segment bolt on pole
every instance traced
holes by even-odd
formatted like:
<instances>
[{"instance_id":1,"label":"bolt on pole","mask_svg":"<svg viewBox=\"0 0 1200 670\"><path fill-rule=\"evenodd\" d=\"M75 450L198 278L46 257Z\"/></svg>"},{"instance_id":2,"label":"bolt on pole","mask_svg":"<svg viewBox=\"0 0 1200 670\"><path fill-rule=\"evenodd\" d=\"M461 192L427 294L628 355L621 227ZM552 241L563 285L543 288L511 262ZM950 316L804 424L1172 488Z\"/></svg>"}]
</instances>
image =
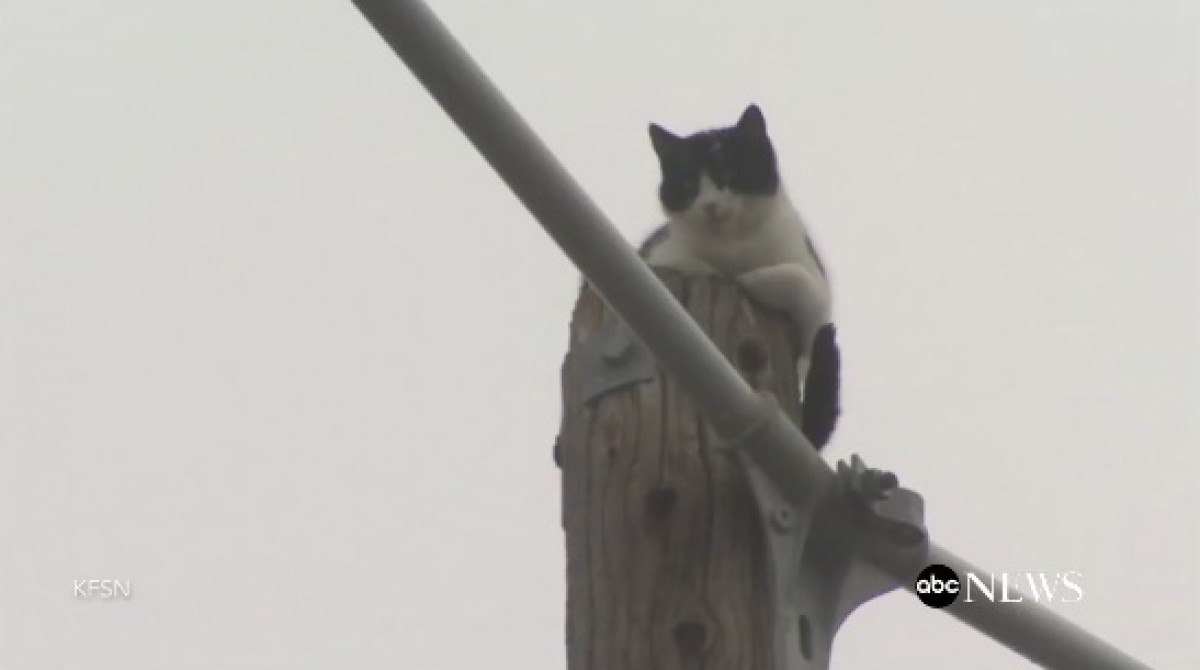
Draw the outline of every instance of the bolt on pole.
<instances>
[{"instance_id":1,"label":"bolt on pole","mask_svg":"<svg viewBox=\"0 0 1200 670\"><path fill-rule=\"evenodd\" d=\"M440 21L421 0L353 0L356 6L576 266L706 413L728 426L731 433L749 433L769 420L774 425L772 451L796 490L823 487L834 475L790 421L781 427L774 415L764 416L762 401L668 291ZM1043 667L1067 670L1150 670L1145 665L1039 604L995 604L984 602L954 604L945 611ZM882 549L872 557L876 564L912 592L915 575L902 555ZM964 573L978 569L944 549L931 545L928 559Z\"/></svg>"}]
</instances>

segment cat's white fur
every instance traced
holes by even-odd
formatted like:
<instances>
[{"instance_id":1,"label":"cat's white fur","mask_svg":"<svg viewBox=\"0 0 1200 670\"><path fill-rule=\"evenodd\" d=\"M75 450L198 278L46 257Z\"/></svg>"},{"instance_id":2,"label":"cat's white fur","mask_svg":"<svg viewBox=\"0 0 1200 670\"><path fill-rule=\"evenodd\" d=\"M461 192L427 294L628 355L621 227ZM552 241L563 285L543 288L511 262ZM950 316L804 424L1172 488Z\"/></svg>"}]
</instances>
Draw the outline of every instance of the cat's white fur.
<instances>
[{"instance_id":1,"label":"cat's white fur","mask_svg":"<svg viewBox=\"0 0 1200 670\"><path fill-rule=\"evenodd\" d=\"M774 196L745 196L717 187L706 175L701 177L699 193L686 211L668 214L668 235L648 250L646 260L651 266L671 268L689 274L717 274L734 278L756 301L786 312L798 327L805 350L797 364L799 379L804 381L809 364L808 351L817 328L832 322L832 297L830 285L809 248L809 232L781 183Z\"/></svg>"}]
</instances>

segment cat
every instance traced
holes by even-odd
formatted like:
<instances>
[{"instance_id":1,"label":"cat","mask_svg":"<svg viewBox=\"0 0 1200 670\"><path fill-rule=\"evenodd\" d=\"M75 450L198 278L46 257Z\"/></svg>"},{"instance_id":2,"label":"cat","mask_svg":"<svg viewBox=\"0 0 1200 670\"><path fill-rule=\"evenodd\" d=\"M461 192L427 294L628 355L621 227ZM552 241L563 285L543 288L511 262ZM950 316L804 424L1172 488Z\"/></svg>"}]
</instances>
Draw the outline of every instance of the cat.
<instances>
[{"instance_id":1,"label":"cat","mask_svg":"<svg viewBox=\"0 0 1200 670\"><path fill-rule=\"evenodd\" d=\"M750 103L735 125L678 136L657 124L649 124L649 136L661 170L658 195L666 220L641 245L638 252L650 266L674 269L689 274L718 274L735 279L752 299L788 314L796 327L799 355L796 363L802 398L801 430L817 450L829 443L840 415L840 378L841 358L832 317L832 296L826 270L805 224L782 186L775 151L760 107Z\"/></svg>"},{"instance_id":2,"label":"cat","mask_svg":"<svg viewBox=\"0 0 1200 670\"><path fill-rule=\"evenodd\" d=\"M651 267L668 268L688 274L716 274L734 278L754 300L787 313L797 327L794 333L798 353L797 374L802 383L801 431L818 451L829 443L840 415L840 351L832 318L832 297L826 270L803 221L783 187L772 142L768 136L764 116L757 105L750 104L734 126L706 130L681 137L652 122L649 127L650 139L662 172L658 195L666 220L639 246L638 253ZM561 447L555 442L554 461L561 467Z\"/></svg>"}]
</instances>

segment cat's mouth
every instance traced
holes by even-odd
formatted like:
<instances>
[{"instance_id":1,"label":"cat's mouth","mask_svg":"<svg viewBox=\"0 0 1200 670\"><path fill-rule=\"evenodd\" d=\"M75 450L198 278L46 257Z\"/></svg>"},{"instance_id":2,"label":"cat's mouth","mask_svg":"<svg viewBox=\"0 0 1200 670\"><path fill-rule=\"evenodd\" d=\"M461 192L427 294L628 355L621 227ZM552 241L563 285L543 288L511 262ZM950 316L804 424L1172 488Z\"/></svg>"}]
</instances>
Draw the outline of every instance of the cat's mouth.
<instances>
[{"instance_id":1,"label":"cat's mouth","mask_svg":"<svg viewBox=\"0 0 1200 670\"><path fill-rule=\"evenodd\" d=\"M728 210L717 210L713 211L705 212L700 222L702 227L708 234L715 235L727 235L735 232L737 225L737 219L736 212Z\"/></svg>"},{"instance_id":2,"label":"cat's mouth","mask_svg":"<svg viewBox=\"0 0 1200 670\"><path fill-rule=\"evenodd\" d=\"M732 218L730 211L714 207L711 207L704 210L702 217L702 222L705 227L713 230L717 229Z\"/></svg>"},{"instance_id":3,"label":"cat's mouth","mask_svg":"<svg viewBox=\"0 0 1200 670\"><path fill-rule=\"evenodd\" d=\"M712 237L727 237L736 233L739 227L738 214L735 210L723 208L712 208L698 211L694 210L679 218L678 222L685 227L697 233Z\"/></svg>"}]
</instances>

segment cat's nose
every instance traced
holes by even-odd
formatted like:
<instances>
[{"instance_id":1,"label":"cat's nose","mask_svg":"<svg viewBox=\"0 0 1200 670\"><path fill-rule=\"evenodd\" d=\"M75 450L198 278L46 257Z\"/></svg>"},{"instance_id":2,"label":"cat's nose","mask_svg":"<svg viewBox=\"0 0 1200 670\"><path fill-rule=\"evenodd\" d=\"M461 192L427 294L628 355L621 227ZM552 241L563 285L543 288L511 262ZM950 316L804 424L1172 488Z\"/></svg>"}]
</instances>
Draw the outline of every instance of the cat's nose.
<instances>
[{"instance_id":1,"label":"cat's nose","mask_svg":"<svg viewBox=\"0 0 1200 670\"><path fill-rule=\"evenodd\" d=\"M713 218L717 216L719 212L719 208L718 204L714 203L705 203L703 206L703 210L706 216Z\"/></svg>"}]
</instances>

